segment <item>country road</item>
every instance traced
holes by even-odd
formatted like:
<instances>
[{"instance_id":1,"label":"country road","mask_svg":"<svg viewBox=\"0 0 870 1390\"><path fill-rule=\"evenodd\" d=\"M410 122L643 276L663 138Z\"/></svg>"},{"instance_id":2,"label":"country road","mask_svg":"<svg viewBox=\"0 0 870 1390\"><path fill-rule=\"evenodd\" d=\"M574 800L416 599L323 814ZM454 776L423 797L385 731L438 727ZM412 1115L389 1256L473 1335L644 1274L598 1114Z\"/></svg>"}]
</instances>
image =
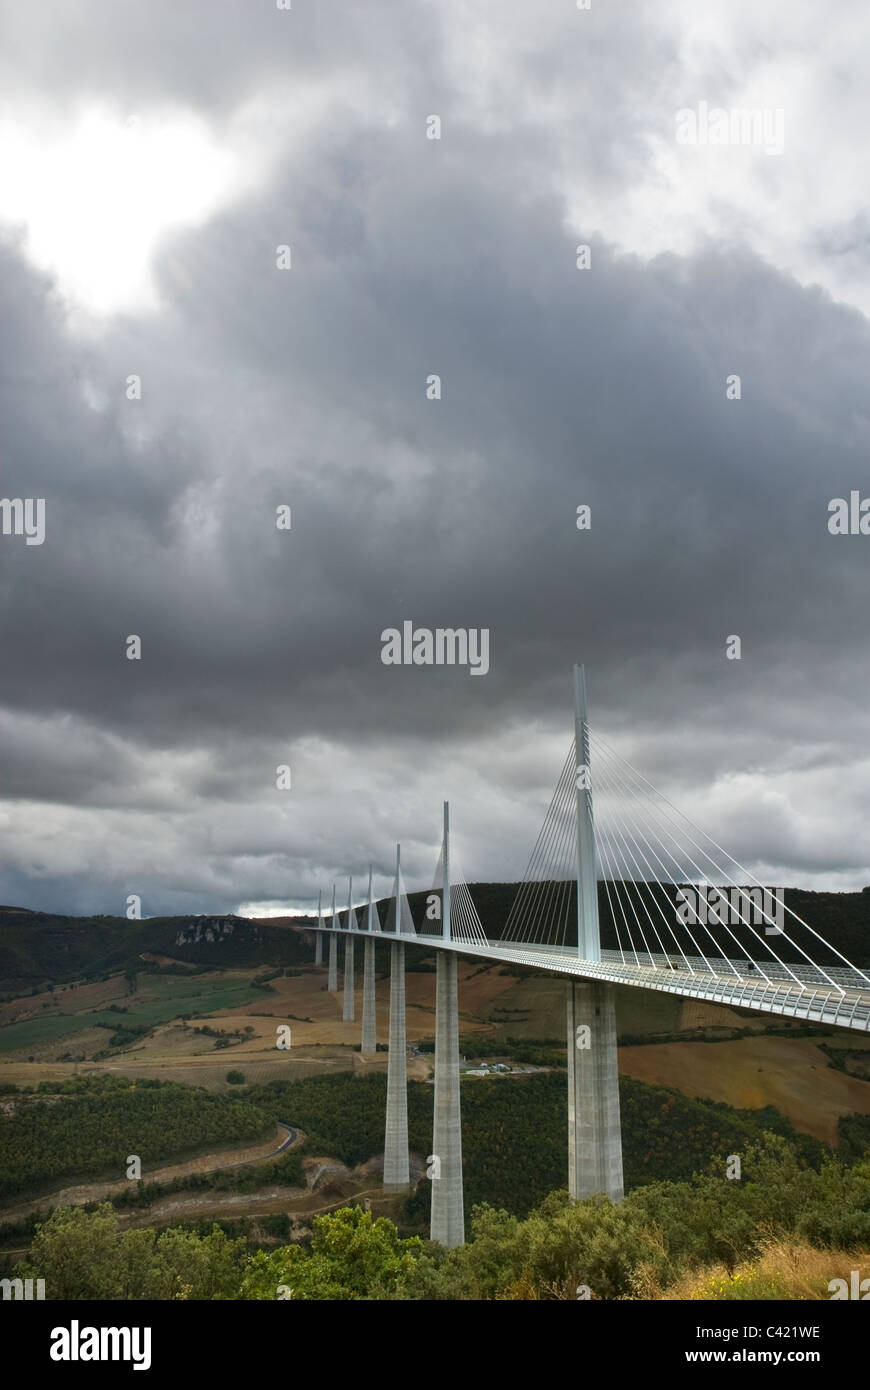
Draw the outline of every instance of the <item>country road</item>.
<instances>
[{"instance_id":1,"label":"country road","mask_svg":"<svg viewBox=\"0 0 870 1390\"><path fill-rule=\"evenodd\" d=\"M275 1122L287 1131L287 1137L283 1143L275 1151L275 1155L279 1154L294 1146L297 1141L300 1131L292 1127L285 1122L281 1121Z\"/></svg>"}]
</instances>

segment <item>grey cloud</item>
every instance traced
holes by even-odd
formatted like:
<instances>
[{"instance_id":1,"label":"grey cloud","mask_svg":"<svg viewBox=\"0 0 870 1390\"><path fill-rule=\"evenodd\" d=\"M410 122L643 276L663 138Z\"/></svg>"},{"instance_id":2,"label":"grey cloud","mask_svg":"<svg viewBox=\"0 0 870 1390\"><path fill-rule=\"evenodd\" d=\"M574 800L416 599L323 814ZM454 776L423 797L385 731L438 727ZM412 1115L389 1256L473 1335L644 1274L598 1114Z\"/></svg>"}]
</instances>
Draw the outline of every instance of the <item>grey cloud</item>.
<instances>
[{"instance_id":1,"label":"grey cloud","mask_svg":"<svg viewBox=\"0 0 870 1390\"><path fill-rule=\"evenodd\" d=\"M87 346L70 331L48 285L9 244L0 259L6 493L48 497L48 539L37 551L3 537L2 626L8 801L47 802L106 843L102 885L46 858L34 880L16 838L0 897L95 910L138 874L161 909L224 909L240 901L315 897L319 879L388 858L391 841L407 836L410 867L424 875L436 840L440 781L466 814L470 877L519 877L559 765L549 747L570 738L570 664L587 661L595 722L654 780L694 801L721 776L763 764L774 786L803 754L830 769L864 756L868 625L863 540L828 536L827 499L867 484L867 320L734 245L646 262L615 252L601 234L568 228L561 192L566 132L541 116L540 93L550 57L562 105L596 53L528 55L515 110L492 88L489 107L514 123L489 129L457 86L457 118L440 147L422 139L429 94L452 95L432 7L391 26L391 6L344 18L331 37L302 5L293 63L312 78L347 68L373 83L394 64L402 122L390 130L349 96L303 146L285 152L266 190L239 200L201 228L166 237L155 269L166 307L156 318L120 319ZM66 90L121 91L144 104L170 92L224 114L288 58L232 5L169 19L162 8L123 23L114 10ZM629 76L658 49L642 25L610 108L601 105L608 72L574 99L589 118L576 175L622 178L642 152L643 115L632 116ZM738 852L809 874L866 873L870 852L816 848L793 816L746 815L712 801L718 830ZM408 618L419 624L491 628L492 672L383 667L379 632ZM663 71L651 73L639 111L661 98L673 55L662 40ZM274 767L294 763L293 803L276 802ZM61 60L51 45L28 81L46 87ZM135 816L145 844L131 849L118 816ZM123 400L123 380L140 371L143 402ZM294 270L275 270L275 246L292 242ZM577 241L591 242L593 270L574 269ZM275 531L275 506L293 505L293 531ZM742 373L743 401L725 401L725 377ZM444 400L425 401L428 373L443 375ZM725 636L743 636L743 661L725 661ZM125 660L126 634L143 636L143 661ZM592 531L576 531L575 508L592 505ZM94 411L83 397L86 380L110 402Z\"/></svg>"}]
</instances>

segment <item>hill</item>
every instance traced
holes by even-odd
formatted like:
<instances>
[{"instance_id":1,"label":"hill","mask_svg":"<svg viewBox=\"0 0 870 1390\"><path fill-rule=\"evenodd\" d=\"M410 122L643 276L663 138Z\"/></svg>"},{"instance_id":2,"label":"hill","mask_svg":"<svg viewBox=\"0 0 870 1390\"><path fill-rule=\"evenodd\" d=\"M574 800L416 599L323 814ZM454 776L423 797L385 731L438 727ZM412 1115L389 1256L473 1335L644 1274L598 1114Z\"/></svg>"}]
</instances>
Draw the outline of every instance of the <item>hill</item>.
<instances>
[{"instance_id":1,"label":"hill","mask_svg":"<svg viewBox=\"0 0 870 1390\"><path fill-rule=\"evenodd\" d=\"M0 996L85 978L97 978L132 967L144 953L166 954L186 963L228 966L290 966L310 961L311 941L290 928L314 922L307 918L251 919L231 915L158 917L135 921L110 916L70 917L18 907L1 907L0 912ZM857 893L834 893L787 889L784 902L835 948L861 968L870 968L870 887ZM513 883L482 883L469 886L485 932L493 939L502 935L519 884ZM723 926L708 930L731 956L739 950L758 955L759 943L747 927L732 928L736 943ZM618 943L605 888L599 883L599 909L603 947L616 948ZM408 895L417 929L424 927L427 892ZM801 952L781 937L774 942L781 959L802 961ZM818 959L819 945L792 924L787 930ZM381 921L386 924L389 899L377 903ZM668 901L668 911L673 911L673 890L658 889ZM576 924L568 920L568 944L576 938ZM837 963L833 953L827 953L823 964Z\"/></svg>"},{"instance_id":2,"label":"hill","mask_svg":"<svg viewBox=\"0 0 870 1390\"><path fill-rule=\"evenodd\" d=\"M70 917L17 908L0 908L0 994L9 996L75 980L102 978L134 967L141 969L141 957L146 954L169 955L177 961L225 966L295 965L311 959L311 944L296 931L288 931L286 926L232 915L159 917L135 921L110 916ZM294 923L308 924L309 919L295 919Z\"/></svg>"}]
</instances>

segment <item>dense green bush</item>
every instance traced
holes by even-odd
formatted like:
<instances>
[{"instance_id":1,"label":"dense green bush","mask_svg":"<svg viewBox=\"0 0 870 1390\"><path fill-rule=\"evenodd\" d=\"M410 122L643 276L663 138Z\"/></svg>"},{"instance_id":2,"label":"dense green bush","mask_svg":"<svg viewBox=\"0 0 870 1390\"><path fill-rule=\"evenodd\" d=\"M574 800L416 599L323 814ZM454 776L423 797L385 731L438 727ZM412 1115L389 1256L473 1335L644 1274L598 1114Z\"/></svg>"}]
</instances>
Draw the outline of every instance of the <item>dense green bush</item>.
<instances>
[{"instance_id":1,"label":"dense green bush","mask_svg":"<svg viewBox=\"0 0 870 1390\"><path fill-rule=\"evenodd\" d=\"M314 1218L311 1240L248 1254L243 1240L233 1240L238 1223L224 1222L189 1230L121 1230L116 1215L106 1204L91 1212L61 1208L39 1227L28 1259L17 1266L18 1277L45 1277L47 1299L178 1299L337 1300L576 1299L581 1285L596 1299L641 1297L667 1289L688 1275L712 1267L729 1272L776 1241L804 1242L817 1249L842 1249L857 1258L870 1236L870 1160L848 1167L828 1157L817 1170L804 1164L783 1137L770 1135L745 1150L742 1179L729 1180L724 1162L714 1163L708 1173L683 1182L662 1182L639 1187L617 1207L602 1199L571 1203L563 1190L550 1193L525 1219L483 1203L473 1210L469 1243L448 1252L425 1240L403 1238L393 1223L352 1206ZM284 1235L289 1224L280 1216L263 1220L266 1228ZM776 1281L764 1288L755 1281L754 1296L781 1297Z\"/></svg>"}]
</instances>

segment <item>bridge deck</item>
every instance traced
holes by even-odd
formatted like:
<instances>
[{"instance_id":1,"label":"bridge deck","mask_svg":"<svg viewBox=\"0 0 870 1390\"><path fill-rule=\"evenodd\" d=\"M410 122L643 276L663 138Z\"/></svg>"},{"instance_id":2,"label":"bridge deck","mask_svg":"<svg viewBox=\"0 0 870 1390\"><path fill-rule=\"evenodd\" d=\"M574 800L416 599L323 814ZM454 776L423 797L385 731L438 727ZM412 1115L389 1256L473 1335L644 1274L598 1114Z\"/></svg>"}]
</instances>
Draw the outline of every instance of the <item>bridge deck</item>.
<instances>
[{"instance_id":1,"label":"bridge deck","mask_svg":"<svg viewBox=\"0 0 870 1390\"><path fill-rule=\"evenodd\" d=\"M444 941L442 937L407 933L398 938L404 942L479 957L511 962L572 978L589 979L668 993L863 1032L870 1032L870 988L857 971L837 968L823 972L819 967L764 965L765 980L759 967L744 961L721 961L722 974L713 973L700 957L684 959L653 955L651 961L629 962L617 951L604 951L600 961L581 960L570 947L536 946L494 941L485 944L460 940ZM396 941L395 933L381 932L371 934L382 940ZM359 928L351 934L366 938L370 933ZM330 927L308 929L330 931Z\"/></svg>"}]
</instances>

